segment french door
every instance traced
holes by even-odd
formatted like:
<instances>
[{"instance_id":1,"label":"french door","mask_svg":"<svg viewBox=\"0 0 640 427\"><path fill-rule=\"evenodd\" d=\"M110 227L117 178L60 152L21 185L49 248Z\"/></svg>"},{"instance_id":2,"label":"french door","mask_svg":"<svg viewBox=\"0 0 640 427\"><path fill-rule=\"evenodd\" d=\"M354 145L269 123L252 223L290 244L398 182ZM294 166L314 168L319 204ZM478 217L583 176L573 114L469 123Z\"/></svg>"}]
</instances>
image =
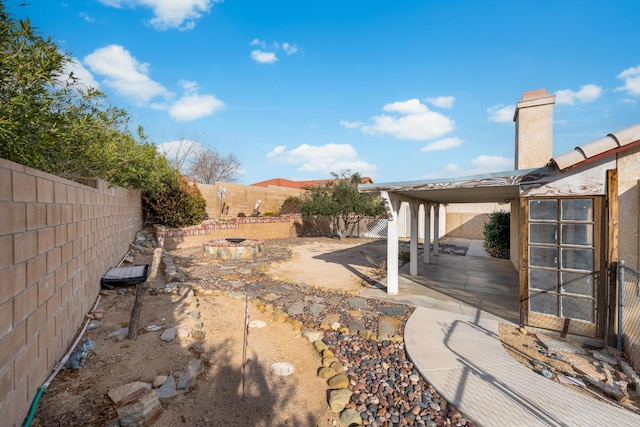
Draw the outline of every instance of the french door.
<instances>
[{"instance_id":1,"label":"french door","mask_svg":"<svg viewBox=\"0 0 640 427\"><path fill-rule=\"evenodd\" d=\"M559 198L529 199L527 205L527 295L528 325L561 331L568 321L569 332L595 337L598 321L598 293L600 264L599 245L601 198L597 197L587 198Z\"/></svg>"}]
</instances>

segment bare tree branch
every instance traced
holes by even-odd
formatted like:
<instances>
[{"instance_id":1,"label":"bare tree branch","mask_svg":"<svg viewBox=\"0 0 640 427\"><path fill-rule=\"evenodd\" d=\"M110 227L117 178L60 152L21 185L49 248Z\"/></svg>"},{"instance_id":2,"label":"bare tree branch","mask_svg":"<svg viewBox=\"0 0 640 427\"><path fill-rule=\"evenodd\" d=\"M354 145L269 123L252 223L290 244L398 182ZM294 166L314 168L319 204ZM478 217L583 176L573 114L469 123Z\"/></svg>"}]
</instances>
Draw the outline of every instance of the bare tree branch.
<instances>
[{"instance_id":1,"label":"bare tree branch","mask_svg":"<svg viewBox=\"0 0 640 427\"><path fill-rule=\"evenodd\" d=\"M225 156L220 155L216 150L210 149L206 149L197 153L194 158L188 174L199 182L207 184L212 184L217 181L228 182L233 182L237 180L241 165L236 156L232 154Z\"/></svg>"}]
</instances>

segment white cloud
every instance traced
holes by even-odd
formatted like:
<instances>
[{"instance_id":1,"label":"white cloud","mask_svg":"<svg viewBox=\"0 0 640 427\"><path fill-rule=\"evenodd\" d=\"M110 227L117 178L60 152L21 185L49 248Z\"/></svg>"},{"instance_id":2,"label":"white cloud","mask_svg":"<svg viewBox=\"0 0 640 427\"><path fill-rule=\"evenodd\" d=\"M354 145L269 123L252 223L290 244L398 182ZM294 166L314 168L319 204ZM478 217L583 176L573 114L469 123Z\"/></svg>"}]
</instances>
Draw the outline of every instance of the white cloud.
<instances>
[{"instance_id":1,"label":"white cloud","mask_svg":"<svg viewBox=\"0 0 640 427\"><path fill-rule=\"evenodd\" d=\"M618 89L627 91L631 95L636 96L640 96L640 65L627 69L620 73L617 77L625 80L625 85Z\"/></svg>"},{"instance_id":2,"label":"white cloud","mask_svg":"<svg viewBox=\"0 0 640 427\"><path fill-rule=\"evenodd\" d=\"M453 107L453 104L455 100L455 97L451 96L438 96L440 97L436 97L426 98L426 101L437 107L449 109Z\"/></svg>"},{"instance_id":3,"label":"white cloud","mask_svg":"<svg viewBox=\"0 0 640 427\"><path fill-rule=\"evenodd\" d=\"M436 141L427 145L420 150L423 152L427 152L434 151L445 150L459 146L464 142L455 136L451 138L447 138Z\"/></svg>"},{"instance_id":4,"label":"white cloud","mask_svg":"<svg viewBox=\"0 0 640 427\"><path fill-rule=\"evenodd\" d=\"M506 105L500 104L487 109L489 116L489 120L494 122L501 123L508 123L513 121L515 110L515 105Z\"/></svg>"},{"instance_id":5,"label":"white cloud","mask_svg":"<svg viewBox=\"0 0 640 427\"><path fill-rule=\"evenodd\" d=\"M500 156L481 155L471 161L475 167L476 173L486 173L504 171L508 171L513 169L514 163L513 159Z\"/></svg>"},{"instance_id":6,"label":"white cloud","mask_svg":"<svg viewBox=\"0 0 640 427\"><path fill-rule=\"evenodd\" d=\"M374 124L361 126L362 131L369 134L388 134L393 136L397 139L412 140L426 140L440 137L454 129L454 120L440 113L431 111L416 98L405 101L395 102L387 104L383 107L384 111L390 113L398 113L394 115L383 114L372 118Z\"/></svg>"},{"instance_id":7,"label":"white cloud","mask_svg":"<svg viewBox=\"0 0 640 427\"><path fill-rule=\"evenodd\" d=\"M82 12L78 15L82 18L87 22L92 23L96 22L94 21L96 20L89 15L85 13Z\"/></svg>"},{"instance_id":8,"label":"white cloud","mask_svg":"<svg viewBox=\"0 0 640 427\"><path fill-rule=\"evenodd\" d=\"M66 62L63 69L63 78L58 78L59 84L65 84L68 80L67 78L72 72L77 84L85 88L93 87L94 88L99 89L100 85L94 78L92 74L81 63L77 58L72 58L71 61Z\"/></svg>"},{"instance_id":9,"label":"white cloud","mask_svg":"<svg viewBox=\"0 0 640 427\"><path fill-rule=\"evenodd\" d=\"M100 0L100 2L108 6L119 8L125 7L134 8L138 6L146 7L152 9L154 16L149 22L153 27L159 30L165 30L171 28L175 28L181 30L189 30L195 28L195 21L202 17L202 13L208 13L214 3L220 3L224 0Z\"/></svg>"},{"instance_id":10,"label":"white cloud","mask_svg":"<svg viewBox=\"0 0 640 427\"><path fill-rule=\"evenodd\" d=\"M251 53L251 58L255 61L261 63L273 63L277 61L277 58L274 52L267 52L259 50L253 50Z\"/></svg>"},{"instance_id":11,"label":"white cloud","mask_svg":"<svg viewBox=\"0 0 640 427\"><path fill-rule=\"evenodd\" d=\"M157 96L168 96L169 92L161 84L154 81L148 76L148 64L140 63L125 49L118 45L111 45L97 50L84 57L83 61L93 73L104 76L103 84L112 88L121 95L130 99L135 103L139 105L147 104L151 99Z\"/></svg>"},{"instance_id":12,"label":"white cloud","mask_svg":"<svg viewBox=\"0 0 640 427\"><path fill-rule=\"evenodd\" d=\"M294 44L287 43L285 42L286 43L282 43L282 49L288 54L286 55L291 55L297 53L298 51L298 47Z\"/></svg>"},{"instance_id":13,"label":"white cloud","mask_svg":"<svg viewBox=\"0 0 640 427\"><path fill-rule=\"evenodd\" d=\"M286 42L281 43L277 42L274 42L270 44L262 40L255 38L250 42L250 46L257 46L261 48L251 51L251 58L257 62L262 63L272 63L277 61L278 59L275 51L282 50L287 55L293 55L299 51L298 45ZM267 52L266 49L272 50Z\"/></svg>"},{"instance_id":14,"label":"white cloud","mask_svg":"<svg viewBox=\"0 0 640 427\"><path fill-rule=\"evenodd\" d=\"M429 173L421 178L425 179L446 178L464 176L468 176L479 175L497 172L509 171L513 169L513 159L500 156L481 155L471 161L472 167L468 168L464 168L458 164L454 163L447 164L443 170Z\"/></svg>"},{"instance_id":15,"label":"white cloud","mask_svg":"<svg viewBox=\"0 0 640 427\"><path fill-rule=\"evenodd\" d=\"M580 91L564 90L558 90L556 93L556 104L561 105L559 104L573 105L577 102L584 103L589 103L594 101L600 97L603 91L601 87L593 84L588 84L580 87Z\"/></svg>"},{"instance_id":16,"label":"white cloud","mask_svg":"<svg viewBox=\"0 0 640 427\"><path fill-rule=\"evenodd\" d=\"M356 122L351 122L344 120L342 120L338 123L342 126L351 129L358 128L362 126L363 124L362 122L354 121Z\"/></svg>"},{"instance_id":17,"label":"white cloud","mask_svg":"<svg viewBox=\"0 0 640 427\"><path fill-rule=\"evenodd\" d=\"M275 157L285 152L286 148L286 146L276 146L272 151L267 154L267 157L270 158Z\"/></svg>"},{"instance_id":18,"label":"white cloud","mask_svg":"<svg viewBox=\"0 0 640 427\"><path fill-rule=\"evenodd\" d=\"M184 121L188 121L197 119L214 114L217 111L225 107L225 103L214 96L209 94L203 95L199 95L199 87L197 82L188 80L182 80L180 84L185 94L169 108L169 112L172 117L178 120Z\"/></svg>"},{"instance_id":19,"label":"white cloud","mask_svg":"<svg viewBox=\"0 0 640 427\"><path fill-rule=\"evenodd\" d=\"M376 170L375 166L359 159L356 151L353 146L346 144L330 144L332 143L321 146L312 146L307 144L303 144L289 151L283 146L276 147L266 156L273 159L278 163L295 165L299 171L312 172L327 174L344 170L349 170L363 174L370 174Z\"/></svg>"},{"instance_id":20,"label":"white cloud","mask_svg":"<svg viewBox=\"0 0 640 427\"><path fill-rule=\"evenodd\" d=\"M210 95L187 94L173 103L169 109L169 115L176 120L181 121L191 121L211 115L225 106L225 104L214 96Z\"/></svg>"}]
</instances>

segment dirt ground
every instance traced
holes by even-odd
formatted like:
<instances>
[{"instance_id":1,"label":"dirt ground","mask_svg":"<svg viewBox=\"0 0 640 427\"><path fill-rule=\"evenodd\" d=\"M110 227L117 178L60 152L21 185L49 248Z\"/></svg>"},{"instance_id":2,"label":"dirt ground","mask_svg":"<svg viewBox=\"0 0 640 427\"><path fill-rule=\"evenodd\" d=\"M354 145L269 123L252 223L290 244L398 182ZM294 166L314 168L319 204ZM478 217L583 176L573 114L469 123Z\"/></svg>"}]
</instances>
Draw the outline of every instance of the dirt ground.
<instances>
[{"instance_id":1,"label":"dirt ground","mask_svg":"<svg viewBox=\"0 0 640 427\"><path fill-rule=\"evenodd\" d=\"M243 351L245 316L245 302L224 296L200 296L197 306L192 297L185 298L180 294L144 295L138 334L136 341L110 339L109 334L128 325L134 300L135 288L120 288L120 292L102 296L97 308L105 311L101 325L94 329L88 329L83 338L92 338L97 349L90 351L82 370L63 369L48 388L40 401L32 426L102 426L117 417L116 407L108 396L109 390L135 381L150 383L159 375L180 374L194 357L192 344L196 343L203 352L204 367L194 384L163 405L164 411L155 426L302 426L333 426L339 417L328 409L326 396L327 384L315 374L321 365L321 358L306 338L295 332L290 324L273 320L273 316L259 311L251 304L247 304L249 320L263 320L267 326L260 328L250 328L247 340L245 372L243 376ZM205 338L196 342L192 337L165 342L159 338L162 331L177 324L196 326L199 322L206 333ZM270 371L271 365L278 362L293 364L294 374L286 376L278 376ZM151 263L151 258L137 255L135 264ZM161 331L147 332L145 326L161 326ZM344 280L339 270L334 275L338 281ZM191 317L196 308L200 315L197 320Z\"/></svg>"},{"instance_id":2,"label":"dirt ground","mask_svg":"<svg viewBox=\"0 0 640 427\"><path fill-rule=\"evenodd\" d=\"M151 383L159 376L180 375L197 353L204 363L196 381L163 405L163 411L155 426L330 426L339 424L338 415L331 412L327 404L327 383L316 376L321 360L311 344L289 324L273 320L275 316L258 311L252 303L248 305L249 320L264 320L266 327L250 328L247 341L245 370L243 375L244 300L212 295L192 297L193 293L182 288L169 294L159 292L144 296L138 338L134 340L110 338L109 334L128 325L136 291L130 287L102 295L97 308L106 311L99 327L88 329L85 335L95 341L96 349L90 352L81 370L63 369L42 396L32 426L105 426L117 417L116 406L108 396L109 390L136 381ZM381 272L378 267L387 259L385 242L354 238L343 242L332 239L293 239L287 247L289 254L286 260L265 259L252 267L272 278L339 291L357 291ZM500 338L513 357L534 370L538 367L530 362L536 358L548 363L557 363L539 355L534 335L524 336L507 324L500 328ZM178 324L204 330L206 335L199 340L191 336L166 342L159 338L163 331ZM579 390L598 399L638 412L637 393L629 401L620 403L588 390ZM287 376L278 376L269 370L276 361L293 364L294 374ZM151 252L145 256L137 255L135 264L151 263ZM148 332L146 326L160 326L160 331ZM163 287L162 277L157 286Z\"/></svg>"},{"instance_id":3,"label":"dirt ground","mask_svg":"<svg viewBox=\"0 0 640 427\"><path fill-rule=\"evenodd\" d=\"M539 373L544 369L550 372L554 376L550 380L558 382L560 376L581 378L587 374L601 381L606 382L606 376L599 361L593 358L590 352L592 350L602 351L597 348L575 342L578 348L585 350L586 354L579 354L571 352L555 352L546 350L534 332L523 333L516 326L505 324L499 324L499 336L504 348L514 359L530 369ZM585 387L560 382L565 386L592 398L640 414L640 397L635 389L629 386L627 390L628 396L619 401L606 395L600 390L587 383ZM626 375L613 365L611 371L614 381L627 381ZM615 354L617 359L623 360L622 354Z\"/></svg>"}]
</instances>

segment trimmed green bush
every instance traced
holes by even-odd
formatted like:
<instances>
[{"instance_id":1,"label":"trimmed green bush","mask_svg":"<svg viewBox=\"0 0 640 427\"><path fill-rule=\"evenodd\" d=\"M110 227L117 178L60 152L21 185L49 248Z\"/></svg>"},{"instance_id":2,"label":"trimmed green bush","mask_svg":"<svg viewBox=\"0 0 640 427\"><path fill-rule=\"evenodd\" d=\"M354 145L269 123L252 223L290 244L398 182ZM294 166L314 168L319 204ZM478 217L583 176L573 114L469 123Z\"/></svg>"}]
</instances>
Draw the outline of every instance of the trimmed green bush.
<instances>
[{"instance_id":1,"label":"trimmed green bush","mask_svg":"<svg viewBox=\"0 0 640 427\"><path fill-rule=\"evenodd\" d=\"M169 227L184 227L198 224L203 220L206 206L206 202L196 184L191 185L186 178L176 172L174 175L167 176L164 183L165 185L164 189L153 194L149 193L143 194L143 207L145 218L152 218L156 221Z\"/></svg>"},{"instance_id":2,"label":"trimmed green bush","mask_svg":"<svg viewBox=\"0 0 640 427\"><path fill-rule=\"evenodd\" d=\"M485 239L484 246L488 253L494 257L508 259L510 254L510 213L505 211L497 211L490 214L489 221L485 224L484 231L484 235Z\"/></svg>"},{"instance_id":3,"label":"trimmed green bush","mask_svg":"<svg viewBox=\"0 0 640 427\"><path fill-rule=\"evenodd\" d=\"M294 196L288 196L284 201L280 209L280 213L281 215L293 213L300 213L301 211L302 200L298 197Z\"/></svg>"}]
</instances>

